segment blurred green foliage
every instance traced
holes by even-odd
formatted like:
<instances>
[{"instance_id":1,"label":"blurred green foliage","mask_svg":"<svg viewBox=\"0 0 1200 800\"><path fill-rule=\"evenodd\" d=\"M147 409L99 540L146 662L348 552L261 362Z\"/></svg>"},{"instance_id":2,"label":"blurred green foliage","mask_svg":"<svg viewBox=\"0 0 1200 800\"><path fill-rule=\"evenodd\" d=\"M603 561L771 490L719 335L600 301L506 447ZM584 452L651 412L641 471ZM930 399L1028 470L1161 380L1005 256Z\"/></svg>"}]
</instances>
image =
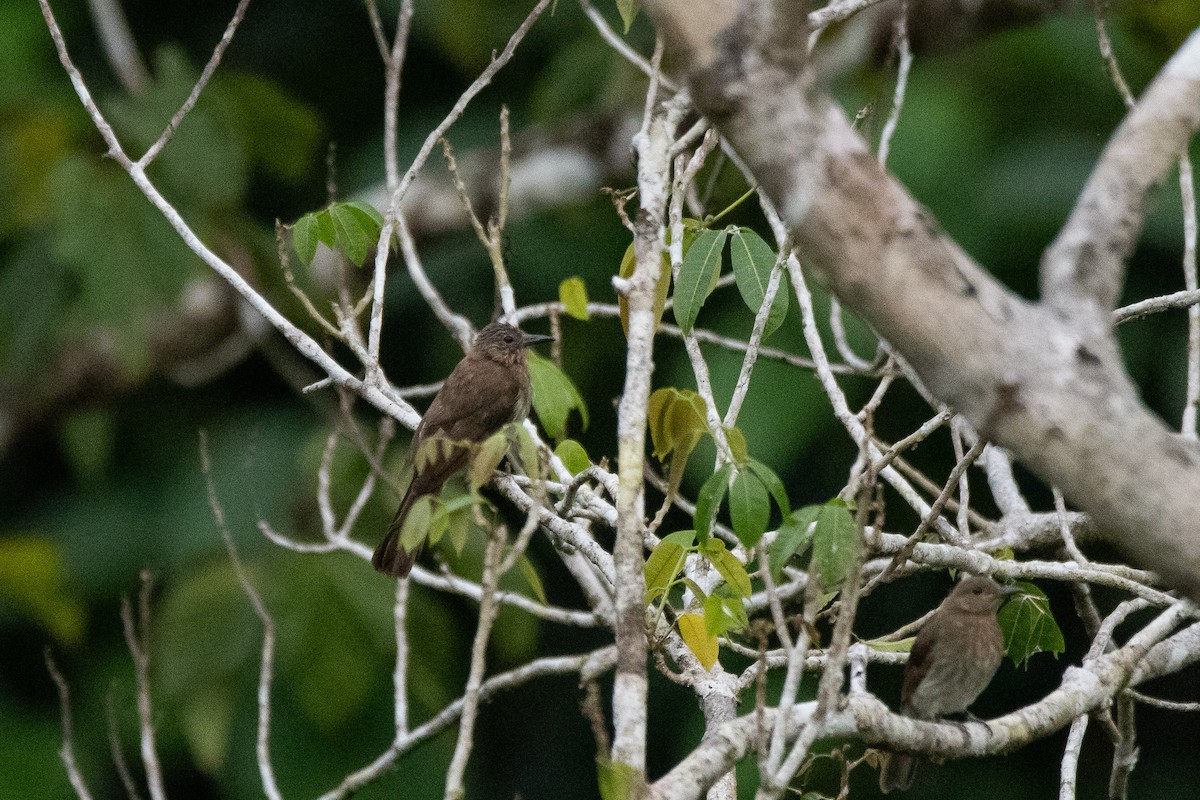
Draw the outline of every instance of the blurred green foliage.
<instances>
[{"instance_id":1,"label":"blurred green foliage","mask_svg":"<svg viewBox=\"0 0 1200 800\"><path fill-rule=\"evenodd\" d=\"M168 787L174 799L260 797L253 752L261 624L238 587L207 504L197 451L197 429L210 432L214 478L237 546L278 625L272 754L284 793L311 796L375 757L392 740L392 585L349 556L303 556L271 547L255 528L260 519L300 539L318 535L315 478L332 415L327 399L298 395L288 381L300 364L272 340L197 384L181 385L162 369L160 332L188 308L189 288L210 274L104 152L56 59L35 3L0 0L0 740L0 798L47 799L70 795L58 757L58 706L40 654L50 644L72 684L80 764L100 799L122 796L108 759L105 706L111 696L127 757L136 753L131 663L120 636L118 597L135 591L140 569L155 574L152 682ZM381 180L382 69L360 2L264 1L252 7L219 72L149 174L206 244L232 260L281 307L300 320L274 261L273 224L325 206L326 148L335 141L339 200ZM965 248L1018 291L1034 297L1038 256L1062 222L1123 108L1099 61L1092 18L1073 13L915 64L889 166ZM640 111L642 82L597 36L574 3L561 2L534 29L514 60L449 133L458 149L495 145L499 105L511 106L516 131L534 122L552 129L576 113ZM73 53L123 142L135 156L153 141L191 88L232 4L125 2L154 79L139 96L124 92L106 65L84 2L54 2ZM547 681L495 699L483 712L472 776L475 797L598 797L590 738L571 679ZM780 474L795 507L836 494L855 455L812 376L764 359L738 422L752 454ZM400 157L407 157L528 11L528 3L456 0L418 5L401 100ZM605 303L629 237L599 192L592 202L515 219L509 225L511 275L520 302L552 301L562 280L576 275L588 297ZM573 437L595 459L615 456L613 400L620 394L624 341L618 321L562 319L562 362L591 414L590 426L563 412L558 435ZM458 694L464 681L475 604L414 589L410 607L412 715L419 722ZM385 358L391 379L402 384L438 380L457 359L457 350L402 275L389 283ZM1118 55L1136 93L1200 19L1192 0L1119 5L1111 21ZM1148 403L1172 420L1181 410L1184 367L1183 314L1173 313L1123 327L1122 344ZM928 787L963 797L995 796L1000 768L1006 789L1028 798L1054 796L1060 741L1053 739L1001 760L948 764L930 772ZM426 266L451 305L482 324L491 312L491 270L482 248L465 230L420 242ZM1138 720L1145 747L1134 783L1140 797L1182 796L1200 777L1180 748L1197 739L1196 723L1147 709ZM1126 288L1130 299L1182 288L1179 194L1170 180L1155 197ZM981 710L1001 711L1046 692L1082 646L1068 596L1044 586L1066 637L1066 656L1003 672ZM603 641L598 634L547 626L506 608L489 657L497 670L541 653L578 652ZM693 699L655 678L650 771L674 763L703 730ZM452 739L444 735L404 759L401 768L358 796L438 797ZM874 635L937 604L946 582L911 579L864 601L861 634ZM892 73L871 65L839 79L836 93L849 113L875 102L864 132L876 138L891 92ZM543 542L534 541L529 570L507 577L508 588L570 604L581 600ZM697 325L745 336L752 321L741 298L726 289L697 309ZM912 393L896 389L875 420L880 436L904 435L926 411ZM335 508L346 509L368 468L345 444L337 450L332 486ZM654 386L692 387L691 370L677 345L661 339ZM742 355L716 349L707 352L719 405L729 400ZM371 545L395 499L386 486L365 510L354 535ZM102 385L58 393L63 382L88 371L70 359L80 351L103 354ZM712 444L701 440L682 480L692 497L711 472ZM1080 794L1099 793L1106 782L1103 747L1085 753ZM912 456L917 466L945 474L949 448L939 433ZM728 167L715 177L711 212L731 204L746 188ZM770 344L804 353L799 316L792 311ZM477 577L482 548L471 540L451 568ZM868 357L874 342L864 325L847 317L852 346ZM645 52L653 36L644 14L634 19L628 39ZM747 203L726 221L764 232L761 218ZM864 399L873 387L852 377L844 382L852 398ZM751 791L754 764L741 765L743 793ZM870 792L871 780L855 775L855 791ZM888 523L910 522L896 503ZM818 293L818 317L827 318L828 299ZM402 440L386 461L397 472ZM615 5L598 4L619 28ZM368 431L376 417L358 409ZM380 6L390 20L398 2Z\"/></svg>"}]
</instances>

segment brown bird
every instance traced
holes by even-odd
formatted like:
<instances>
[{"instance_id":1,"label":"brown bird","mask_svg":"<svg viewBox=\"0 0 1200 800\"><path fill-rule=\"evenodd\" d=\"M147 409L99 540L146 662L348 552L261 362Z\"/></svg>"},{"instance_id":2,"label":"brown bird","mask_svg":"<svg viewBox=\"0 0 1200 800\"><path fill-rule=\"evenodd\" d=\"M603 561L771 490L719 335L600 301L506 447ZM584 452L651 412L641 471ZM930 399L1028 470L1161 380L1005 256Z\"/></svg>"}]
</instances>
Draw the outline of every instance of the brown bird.
<instances>
[{"instance_id":1,"label":"brown bird","mask_svg":"<svg viewBox=\"0 0 1200 800\"><path fill-rule=\"evenodd\" d=\"M473 445L481 443L508 423L524 419L529 413L532 393L525 350L531 344L552 339L548 336L527 334L510 325L494 322L479 331L471 349L452 371L430 405L414 434L407 458L413 466L413 476L384 539L374 552L372 563L376 570L398 577L407 576L420 550L419 546L410 551L401 546L400 535L406 516L418 498L437 493L449 477L466 465ZM422 450L422 445L435 437L445 440Z\"/></svg>"},{"instance_id":2,"label":"brown bird","mask_svg":"<svg viewBox=\"0 0 1200 800\"><path fill-rule=\"evenodd\" d=\"M966 710L989 684L1001 663L1004 651L1003 637L996 616L1005 595L1015 592L1015 587L1001 587L988 576L974 576L962 580L951 592L920 630L915 640L905 669L901 697L901 714L917 719L930 721ZM903 753L884 753L880 770L880 788L883 793L907 789L911 784L917 761L915 756Z\"/></svg>"}]
</instances>

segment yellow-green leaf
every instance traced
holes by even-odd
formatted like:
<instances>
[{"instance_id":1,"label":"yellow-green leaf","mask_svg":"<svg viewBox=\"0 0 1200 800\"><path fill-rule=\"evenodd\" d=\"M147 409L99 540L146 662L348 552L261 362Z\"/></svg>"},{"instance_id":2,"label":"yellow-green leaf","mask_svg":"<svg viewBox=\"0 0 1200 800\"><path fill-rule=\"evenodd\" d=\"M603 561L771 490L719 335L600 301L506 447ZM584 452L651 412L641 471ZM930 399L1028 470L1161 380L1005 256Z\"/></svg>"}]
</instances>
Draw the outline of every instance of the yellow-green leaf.
<instances>
[{"instance_id":1,"label":"yellow-green leaf","mask_svg":"<svg viewBox=\"0 0 1200 800\"><path fill-rule=\"evenodd\" d=\"M509 444L509 434L507 430L503 429L488 438L480 445L471 458L469 470L469 486L473 493L491 480L492 475L503 459L508 450Z\"/></svg>"},{"instance_id":2,"label":"yellow-green leaf","mask_svg":"<svg viewBox=\"0 0 1200 800\"><path fill-rule=\"evenodd\" d=\"M745 437L742 431L735 426L723 429L732 455L736 463L743 464L749 461L748 449Z\"/></svg>"},{"instance_id":3,"label":"yellow-green leaf","mask_svg":"<svg viewBox=\"0 0 1200 800\"><path fill-rule=\"evenodd\" d=\"M669 255L663 251L661 259L662 263L656 289L653 310L656 331L661 320L670 290L671 284L671 265ZM620 277L629 278L633 275L636 265L636 256L632 242L625 252L619 270ZM618 295L619 316L624 333L628 336L628 309L627 300L624 295Z\"/></svg>"},{"instance_id":4,"label":"yellow-green leaf","mask_svg":"<svg viewBox=\"0 0 1200 800\"><path fill-rule=\"evenodd\" d=\"M647 409L647 422L651 436L654 457L662 462L674 447L671 428L666 424L667 413L679 394L678 390L672 387L664 387L654 391L649 397Z\"/></svg>"},{"instance_id":5,"label":"yellow-green leaf","mask_svg":"<svg viewBox=\"0 0 1200 800\"><path fill-rule=\"evenodd\" d=\"M719 645L717 637L709 634L704 616L692 613L679 615L677 622L681 636L689 649L698 659L705 670L709 670L717 660L719 652Z\"/></svg>"},{"instance_id":6,"label":"yellow-green leaf","mask_svg":"<svg viewBox=\"0 0 1200 800\"><path fill-rule=\"evenodd\" d=\"M573 475L577 475L587 469L591 462L585 449L579 442L573 439L565 439L555 447L555 454L563 463L566 468Z\"/></svg>"},{"instance_id":7,"label":"yellow-green leaf","mask_svg":"<svg viewBox=\"0 0 1200 800\"><path fill-rule=\"evenodd\" d=\"M573 383L552 361L530 352L527 356L533 394L532 401L533 407L546 431L554 440L564 436L568 418L572 410L577 410L580 416L583 429L587 428L589 421L587 406Z\"/></svg>"},{"instance_id":8,"label":"yellow-green leaf","mask_svg":"<svg viewBox=\"0 0 1200 800\"><path fill-rule=\"evenodd\" d=\"M636 18L640 10L641 4L640 0L616 0L616 5L624 27L623 34L628 34L632 24Z\"/></svg>"},{"instance_id":9,"label":"yellow-green leaf","mask_svg":"<svg viewBox=\"0 0 1200 800\"><path fill-rule=\"evenodd\" d=\"M421 497L414 502L403 522L400 534L400 544L407 551L411 552L421 546L427 538L430 526L432 510L432 499L429 495Z\"/></svg>"},{"instance_id":10,"label":"yellow-green leaf","mask_svg":"<svg viewBox=\"0 0 1200 800\"><path fill-rule=\"evenodd\" d=\"M532 563L527 556L522 555L518 560L518 567L522 576L536 599L543 604L547 604L547 599L541 579Z\"/></svg>"},{"instance_id":11,"label":"yellow-green leaf","mask_svg":"<svg viewBox=\"0 0 1200 800\"><path fill-rule=\"evenodd\" d=\"M633 800L637 795L637 790L641 782L639 771L629 764L604 760L598 760L597 767L599 788L602 800Z\"/></svg>"},{"instance_id":12,"label":"yellow-green leaf","mask_svg":"<svg viewBox=\"0 0 1200 800\"><path fill-rule=\"evenodd\" d=\"M705 542L703 549L704 555L710 562L737 596L748 599L752 592L751 582L743 564L733 553L729 551L723 541L714 537Z\"/></svg>"},{"instance_id":13,"label":"yellow-green leaf","mask_svg":"<svg viewBox=\"0 0 1200 800\"><path fill-rule=\"evenodd\" d=\"M667 591L670 585L683 567L686 559L686 549L675 541L662 540L655 548L646 560L645 567L645 577L646 589L645 601L648 605Z\"/></svg>"},{"instance_id":14,"label":"yellow-green leaf","mask_svg":"<svg viewBox=\"0 0 1200 800\"><path fill-rule=\"evenodd\" d=\"M563 280L559 286L559 295L560 301L569 315L577 319L586 321L591 317L587 307L588 297L585 284L581 278L575 276Z\"/></svg>"},{"instance_id":15,"label":"yellow-green leaf","mask_svg":"<svg viewBox=\"0 0 1200 800\"><path fill-rule=\"evenodd\" d=\"M77 644L82 638L85 620L85 607L78 599L68 594L59 548L55 543L41 537L25 534L17 534L0 538L0 596L13 607L28 615L51 634L57 642L67 645Z\"/></svg>"},{"instance_id":16,"label":"yellow-green leaf","mask_svg":"<svg viewBox=\"0 0 1200 800\"><path fill-rule=\"evenodd\" d=\"M863 641L862 643L880 652L910 652L915 641L915 636L893 641L886 641L881 639L867 640Z\"/></svg>"}]
</instances>

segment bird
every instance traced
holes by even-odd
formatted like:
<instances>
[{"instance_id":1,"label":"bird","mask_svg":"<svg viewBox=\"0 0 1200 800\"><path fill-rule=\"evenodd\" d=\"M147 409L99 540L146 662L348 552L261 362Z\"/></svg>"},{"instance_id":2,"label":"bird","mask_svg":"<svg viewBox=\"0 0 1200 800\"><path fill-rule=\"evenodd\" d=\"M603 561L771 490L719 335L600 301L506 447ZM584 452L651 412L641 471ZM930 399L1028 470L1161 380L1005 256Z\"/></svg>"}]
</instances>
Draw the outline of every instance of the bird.
<instances>
[{"instance_id":1,"label":"bird","mask_svg":"<svg viewBox=\"0 0 1200 800\"><path fill-rule=\"evenodd\" d=\"M988 576L971 576L960 581L922 627L913 644L905 670L901 694L901 714L917 719L929 721L965 711L990 683L1001 663L1004 652L1003 636L996 616L1005 596L1016 591L1015 587L1002 587ZM909 789L918 759L910 753L883 753L879 778L881 793Z\"/></svg>"},{"instance_id":2,"label":"bird","mask_svg":"<svg viewBox=\"0 0 1200 800\"><path fill-rule=\"evenodd\" d=\"M399 536L407 516L417 499L438 493L446 480L466 465L473 446L481 443L509 423L523 420L530 411L532 396L526 349L533 344L554 339L549 336L524 333L515 326L493 321L478 332L469 351L447 377L415 431L406 460L413 468L413 475L385 536L373 554L372 563L377 571L397 577L407 577L421 548L404 549Z\"/></svg>"}]
</instances>

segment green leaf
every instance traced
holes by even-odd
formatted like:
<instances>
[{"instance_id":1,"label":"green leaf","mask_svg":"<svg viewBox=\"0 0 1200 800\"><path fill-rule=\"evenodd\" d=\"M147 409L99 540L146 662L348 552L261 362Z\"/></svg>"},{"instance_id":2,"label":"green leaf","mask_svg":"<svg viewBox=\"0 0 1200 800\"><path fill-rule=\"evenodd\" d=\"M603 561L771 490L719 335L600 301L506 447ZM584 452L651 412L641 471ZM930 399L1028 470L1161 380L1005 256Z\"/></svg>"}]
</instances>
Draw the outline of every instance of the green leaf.
<instances>
[{"instance_id":1,"label":"green leaf","mask_svg":"<svg viewBox=\"0 0 1200 800\"><path fill-rule=\"evenodd\" d=\"M768 559L773 579L778 582L782 574L783 567L792 556L807 549L812 539L811 525L816 522L822 506L818 505L810 505L797 510L786 517L768 551Z\"/></svg>"},{"instance_id":2,"label":"green leaf","mask_svg":"<svg viewBox=\"0 0 1200 800\"><path fill-rule=\"evenodd\" d=\"M706 230L700 233L683 259L674 294L674 317L685 334L691 332L701 308L707 298L714 280L721 273L722 253L728 233L723 229L718 231Z\"/></svg>"},{"instance_id":3,"label":"green leaf","mask_svg":"<svg viewBox=\"0 0 1200 800\"><path fill-rule=\"evenodd\" d=\"M334 203L327 210L334 229L336 246L352 264L361 265L366 258L369 250L379 238L380 225L376 223L375 217L358 206L347 203Z\"/></svg>"},{"instance_id":4,"label":"green leaf","mask_svg":"<svg viewBox=\"0 0 1200 800\"><path fill-rule=\"evenodd\" d=\"M719 645L717 637L709 634L704 616L692 613L679 615L677 622L680 634L687 646L697 658L705 670L709 670L717 660L719 652Z\"/></svg>"},{"instance_id":5,"label":"green leaf","mask_svg":"<svg viewBox=\"0 0 1200 800\"><path fill-rule=\"evenodd\" d=\"M748 620L742 599L731 592L722 592L718 591L706 598L703 605L706 631L709 635L717 637L725 635L731 630L737 630L743 628L748 624Z\"/></svg>"},{"instance_id":6,"label":"green leaf","mask_svg":"<svg viewBox=\"0 0 1200 800\"><path fill-rule=\"evenodd\" d=\"M1048 598L1042 590L1032 583L1019 581L1015 585L1021 592L1011 597L999 611L998 620L1004 635L1005 650L1015 666L1023 663L1027 669L1029 657L1038 652L1049 652L1056 657L1065 650L1064 636L1051 612Z\"/></svg>"},{"instance_id":7,"label":"green leaf","mask_svg":"<svg viewBox=\"0 0 1200 800\"><path fill-rule=\"evenodd\" d=\"M0 596L6 605L24 612L47 631L58 642L65 645L77 645L84 634L85 607L77 598L68 593L59 546L50 540L27 534L17 534L0 537Z\"/></svg>"},{"instance_id":8,"label":"green leaf","mask_svg":"<svg viewBox=\"0 0 1200 800\"><path fill-rule=\"evenodd\" d=\"M770 502L767 491L760 479L749 471L738 471L729 490L729 505L733 529L739 540L748 548L752 548L766 531L770 513Z\"/></svg>"},{"instance_id":9,"label":"green leaf","mask_svg":"<svg viewBox=\"0 0 1200 800\"><path fill-rule=\"evenodd\" d=\"M887 641L879 639L861 641L862 643L880 652L910 652L915 641L915 637L910 637L894 641Z\"/></svg>"},{"instance_id":10,"label":"green leaf","mask_svg":"<svg viewBox=\"0 0 1200 800\"><path fill-rule=\"evenodd\" d=\"M562 281L559 286L559 298L567 313L574 318L585 321L591 318L587 306L588 298L585 284L581 278L574 276Z\"/></svg>"},{"instance_id":11,"label":"green leaf","mask_svg":"<svg viewBox=\"0 0 1200 800\"><path fill-rule=\"evenodd\" d=\"M469 468L469 485L472 492L476 491L482 486L490 481L494 472L503 459L509 448L509 430L501 429L483 442L472 456Z\"/></svg>"},{"instance_id":12,"label":"green leaf","mask_svg":"<svg viewBox=\"0 0 1200 800\"><path fill-rule=\"evenodd\" d=\"M846 504L839 500L832 500L820 507L813 536L813 563L823 586L829 589L837 589L857 554L857 529L853 518Z\"/></svg>"},{"instance_id":13,"label":"green leaf","mask_svg":"<svg viewBox=\"0 0 1200 800\"><path fill-rule=\"evenodd\" d=\"M309 267L315 255L319 240L317 213L308 213L299 218L292 227L292 238L293 246L302 264Z\"/></svg>"},{"instance_id":14,"label":"green leaf","mask_svg":"<svg viewBox=\"0 0 1200 800\"><path fill-rule=\"evenodd\" d=\"M534 566L527 556L522 555L518 560L518 567L522 576L528 585L535 598L544 605L548 603L543 584Z\"/></svg>"},{"instance_id":15,"label":"green leaf","mask_svg":"<svg viewBox=\"0 0 1200 800\"><path fill-rule=\"evenodd\" d=\"M757 314L763 304L771 274L777 262L777 254L765 241L749 228L737 228L731 242L731 260L736 284L743 299L751 312ZM781 281L769 311L763 335L764 340L784 322L788 308L787 284Z\"/></svg>"},{"instance_id":16,"label":"green leaf","mask_svg":"<svg viewBox=\"0 0 1200 800\"><path fill-rule=\"evenodd\" d=\"M556 440L564 436L568 418L572 410L579 410L583 429L587 428L589 421L587 406L573 383L553 362L529 351L527 358L533 394L532 403L539 419L549 435Z\"/></svg>"},{"instance_id":17,"label":"green leaf","mask_svg":"<svg viewBox=\"0 0 1200 800\"><path fill-rule=\"evenodd\" d=\"M633 766L620 762L615 762L604 760L597 763L598 780L601 800L634 800L636 790L641 782L639 772Z\"/></svg>"},{"instance_id":18,"label":"green leaf","mask_svg":"<svg viewBox=\"0 0 1200 800\"><path fill-rule=\"evenodd\" d=\"M587 469L591 463L586 451L580 443L573 439L565 439L555 447L555 455L561 460L569 472L573 475L577 475Z\"/></svg>"},{"instance_id":19,"label":"green leaf","mask_svg":"<svg viewBox=\"0 0 1200 800\"><path fill-rule=\"evenodd\" d=\"M784 485L775 472L764 464L755 460L751 460L747 463L749 469L764 485L770 493L781 513L785 518L790 512L790 506Z\"/></svg>"},{"instance_id":20,"label":"green leaf","mask_svg":"<svg viewBox=\"0 0 1200 800\"><path fill-rule=\"evenodd\" d=\"M645 603L649 604L668 591L670 586L683 567L686 559L686 549L677 542L664 539L655 548L646 560L645 567L645 576L646 588Z\"/></svg>"},{"instance_id":21,"label":"green leaf","mask_svg":"<svg viewBox=\"0 0 1200 800\"><path fill-rule=\"evenodd\" d=\"M337 204L347 209L367 216L375 226L377 230L376 236L384 224L384 216L372 205L364 201L349 201L343 203Z\"/></svg>"},{"instance_id":22,"label":"green leaf","mask_svg":"<svg viewBox=\"0 0 1200 800\"><path fill-rule=\"evenodd\" d=\"M740 598L748 598L752 592L751 582L743 564L733 553L729 551L723 541L714 537L705 542L702 549L705 556L713 565L734 593Z\"/></svg>"},{"instance_id":23,"label":"green leaf","mask_svg":"<svg viewBox=\"0 0 1200 800\"><path fill-rule=\"evenodd\" d=\"M694 526L697 537L701 542L707 541L716 518L721 503L729 489L729 479L734 469L734 464L725 464L706 480L697 497L694 515Z\"/></svg>"},{"instance_id":24,"label":"green leaf","mask_svg":"<svg viewBox=\"0 0 1200 800\"><path fill-rule=\"evenodd\" d=\"M628 34L632 24L639 12L641 7L641 0L616 0L617 8L624 26L624 34Z\"/></svg>"},{"instance_id":25,"label":"green leaf","mask_svg":"<svg viewBox=\"0 0 1200 800\"><path fill-rule=\"evenodd\" d=\"M403 522L400 534L400 544L405 550L410 552L424 544L428 535L431 519L432 499L429 495L421 497L414 502Z\"/></svg>"}]
</instances>

